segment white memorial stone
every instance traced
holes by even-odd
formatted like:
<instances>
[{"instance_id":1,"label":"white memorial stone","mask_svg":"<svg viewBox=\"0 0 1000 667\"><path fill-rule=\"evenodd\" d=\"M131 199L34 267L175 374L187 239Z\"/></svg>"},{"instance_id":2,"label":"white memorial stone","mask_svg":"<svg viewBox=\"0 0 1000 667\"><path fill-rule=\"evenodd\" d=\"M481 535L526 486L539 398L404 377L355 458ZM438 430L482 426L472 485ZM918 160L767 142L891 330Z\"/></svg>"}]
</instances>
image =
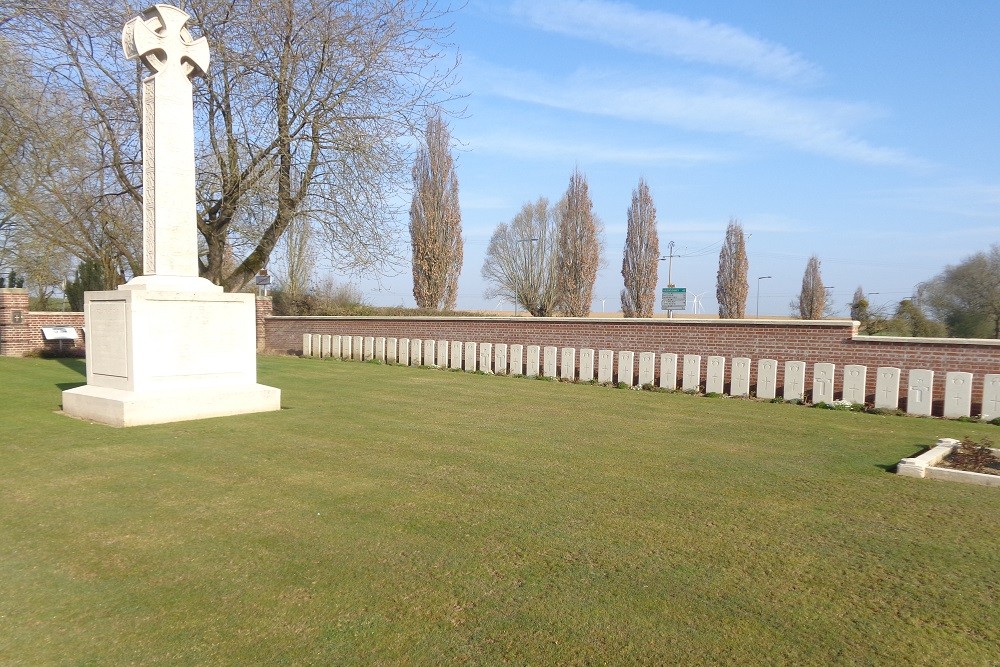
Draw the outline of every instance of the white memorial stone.
<instances>
[{"instance_id":1,"label":"white memorial stone","mask_svg":"<svg viewBox=\"0 0 1000 667\"><path fill-rule=\"evenodd\" d=\"M410 365L410 340L407 338L400 338L398 341L398 363L405 365Z\"/></svg>"},{"instance_id":2,"label":"white memorial stone","mask_svg":"<svg viewBox=\"0 0 1000 667\"><path fill-rule=\"evenodd\" d=\"M340 358L341 354L341 335L332 335L331 338L330 345L331 357L336 358Z\"/></svg>"},{"instance_id":3,"label":"white memorial stone","mask_svg":"<svg viewBox=\"0 0 1000 667\"><path fill-rule=\"evenodd\" d=\"M572 381L575 380L576 368L576 348L561 348L560 379Z\"/></svg>"},{"instance_id":4,"label":"white memorial stone","mask_svg":"<svg viewBox=\"0 0 1000 667\"><path fill-rule=\"evenodd\" d=\"M748 397L750 393L750 379L751 359L743 357L737 357L732 360L730 395L738 397Z\"/></svg>"},{"instance_id":5,"label":"white memorial stone","mask_svg":"<svg viewBox=\"0 0 1000 667\"><path fill-rule=\"evenodd\" d=\"M543 352L543 376L550 378L557 378L557 348L554 346L545 346Z\"/></svg>"},{"instance_id":6,"label":"white memorial stone","mask_svg":"<svg viewBox=\"0 0 1000 667\"><path fill-rule=\"evenodd\" d=\"M983 396L981 410L981 419L984 421L990 421L1000 416L1000 374L985 374L984 379Z\"/></svg>"},{"instance_id":7,"label":"white memorial stone","mask_svg":"<svg viewBox=\"0 0 1000 667\"><path fill-rule=\"evenodd\" d=\"M374 357L374 337L365 337L363 345L363 360L368 361L372 360Z\"/></svg>"},{"instance_id":8,"label":"white memorial stone","mask_svg":"<svg viewBox=\"0 0 1000 667\"><path fill-rule=\"evenodd\" d=\"M933 383L934 371L924 369L913 369L908 372L907 387L907 405L906 412L913 415L930 416L932 411L933 399Z\"/></svg>"},{"instance_id":9,"label":"white memorial stone","mask_svg":"<svg viewBox=\"0 0 1000 667\"><path fill-rule=\"evenodd\" d=\"M470 372L476 372L477 346L476 342L469 341L465 343L464 348L463 370Z\"/></svg>"},{"instance_id":10,"label":"white memorial stone","mask_svg":"<svg viewBox=\"0 0 1000 667\"><path fill-rule=\"evenodd\" d=\"M302 357L313 357L312 348L312 335L307 333L302 335Z\"/></svg>"},{"instance_id":11,"label":"white memorial stone","mask_svg":"<svg viewBox=\"0 0 1000 667\"><path fill-rule=\"evenodd\" d=\"M653 385L655 378L655 361L656 355L652 352L642 352L639 354L638 369L638 385L641 387L648 385Z\"/></svg>"},{"instance_id":12,"label":"white memorial stone","mask_svg":"<svg viewBox=\"0 0 1000 667\"><path fill-rule=\"evenodd\" d=\"M706 393L722 394L724 391L726 358L721 356L709 356L707 362L705 388Z\"/></svg>"},{"instance_id":13,"label":"white memorial stone","mask_svg":"<svg viewBox=\"0 0 1000 667\"><path fill-rule=\"evenodd\" d=\"M394 337L388 337L386 340L386 361L389 363L396 363L398 359L398 340Z\"/></svg>"},{"instance_id":14,"label":"white memorial stone","mask_svg":"<svg viewBox=\"0 0 1000 667\"><path fill-rule=\"evenodd\" d=\"M415 338L410 340L410 366L422 366L422 346L423 342L422 339Z\"/></svg>"},{"instance_id":15,"label":"white memorial stone","mask_svg":"<svg viewBox=\"0 0 1000 667\"><path fill-rule=\"evenodd\" d=\"M436 341L433 339L425 339L423 342L423 348L422 357L426 365L433 366L435 365L436 354Z\"/></svg>"},{"instance_id":16,"label":"white memorial stone","mask_svg":"<svg viewBox=\"0 0 1000 667\"><path fill-rule=\"evenodd\" d=\"M696 355L684 354L683 359L682 384L682 390L688 392L696 392L700 390L701 380L701 355Z\"/></svg>"},{"instance_id":17,"label":"white memorial stone","mask_svg":"<svg viewBox=\"0 0 1000 667\"><path fill-rule=\"evenodd\" d=\"M352 359L357 361L361 361L363 357L363 337L359 336L354 336L352 342Z\"/></svg>"},{"instance_id":18,"label":"white memorial stone","mask_svg":"<svg viewBox=\"0 0 1000 667\"><path fill-rule=\"evenodd\" d=\"M329 358L331 355L331 351L332 335L323 335L321 341L321 357L325 358Z\"/></svg>"},{"instance_id":19,"label":"white memorial stone","mask_svg":"<svg viewBox=\"0 0 1000 667\"><path fill-rule=\"evenodd\" d=\"M829 363L816 363L814 366L814 377L812 395L812 404L824 403L831 404L834 400L834 392L835 364Z\"/></svg>"},{"instance_id":20,"label":"white memorial stone","mask_svg":"<svg viewBox=\"0 0 1000 667\"><path fill-rule=\"evenodd\" d=\"M509 349L510 361L510 375L524 375L523 345L519 344L511 344Z\"/></svg>"},{"instance_id":21,"label":"white memorial stone","mask_svg":"<svg viewBox=\"0 0 1000 667\"><path fill-rule=\"evenodd\" d=\"M460 369L462 366L462 360L463 356L462 352L463 345L461 341L452 341L450 347L449 364L449 368L456 369Z\"/></svg>"},{"instance_id":22,"label":"white memorial stone","mask_svg":"<svg viewBox=\"0 0 1000 667\"><path fill-rule=\"evenodd\" d=\"M610 350L598 350L598 374L597 379L600 384L610 383L613 382L614 360L614 352Z\"/></svg>"},{"instance_id":23,"label":"white memorial stone","mask_svg":"<svg viewBox=\"0 0 1000 667\"><path fill-rule=\"evenodd\" d=\"M321 357L322 337L320 334L313 334L311 344L311 354L310 356L318 358Z\"/></svg>"},{"instance_id":24,"label":"white memorial stone","mask_svg":"<svg viewBox=\"0 0 1000 667\"><path fill-rule=\"evenodd\" d=\"M494 346L494 373L498 375L504 375L508 374L508 345L503 343L499 343Z\"/></svg>"},{"instance_id":25,"label":"white memorial stone","mask_svg":"<svg viewBox=\"0 0 1000 667\"><path fill-rule=\"evenodd\" d=\"M661 353L660 358L660 372L659 387L673 391L677 389L677 354L673 353Z\"/></svg>"},{"instance_id":26,"label":"white memorial stone","mask_svg":"<svg viewBox=\"0 0 1000 667\"><path fill-rule=\"evenodd\" d=\"M783 399L786 401L804 400L806 363L801 361L786 361L784 369L783 394Z\"/></svg>"},{"instance_id":27,"label":"white memorial stone","mask_svg":"<svg viewBox=\"0 0 1000 667\"><path fill-rule=\"evenodd\" d=\"M379 361L384 363L386 360L386 337L375 337L375 358Z\"/></svg>"},{"instance_id":28,"label":"white memorial stone","mask_svg":"<svg viewBox=\"0 0 1000 667\"><path fill-rule=\"evenodd\" d=\"M778 362L774 359L759 359L757 366L757 375L756 394L757 398L766 399L770 400L776 398L777 386L777 372Z\"/></svg>"},{"instance_id":29,"label":"white memorial stone","mask_svg":"<svg viewBox=\"0 0 1000 667\"><path fill-rule=\"evenodd\" d=\"M900 369L893 367L879 367L876 372L876 383L874 403L874 408L898 410L899 400Z\"/></svg>"},{"instance_id":30,"label":"white memorial stone","mask_svg":"<svg viewBox=\"0 0 1000 667\"><path fill-rule=\"evenodd\" d=\"M526 349L526 368L525 375L532 377L537 377L540 372L540 347L536 345L528 345Z\"/></svg>"},{"instance_id":31,"label":"white memorial stone","mask_svg":"<svg viewBox=\"0 0 1000 667\"><path fill-rule=\"evenodd\" d=\"M867 367L863 365L846 365L844 368L843 380L842 399L851 403L864 404L866 396Z\"/></svg>"},{"instance_id":32,"label":"white memorial stone","mask_svg":"<svg viewBox=\"0 0 1000 667\"><path fill-rule=\"evenodd\" d=\"M254 294L225 294L220 287L199 276L192 92L191 77L206 74L210 60L206 37L194 39L185 26L190 18L182 9L159 3L126 23L121 36L126 59L139 60L152 73L142 81L141 119L143 155L142 174L143 272L117 290L86 292L84 306L87 384L62 392L63 411L69 415L117 426L163 423L280 409L280 390L256 383L256 311ZM321 355L321 345L311 338L308 353Z\"/></svg>"},{"instance_id":33,"label":"white memorial stone","mask_svg":"<svg viewBox=\"0 0 1000 667\"><path fill-rule=\"evenodd\" d=\"M348 335L343 335L341 338L341 348L340 357L346 360L352 358L352 351L353 337Z\"/></svg>"},{"instance_id":34,"label":"white memorial stone","mask_svg":"<svg viewBox=\"0 0 1000 667\"><path fill-rule=\"evenodd\" d=\"M493 343L481 343L479 346L479 370L486 373L492 373L493 365Z\"/></svg>"},{"instance_id":35,"label":"white memorial stone","mask_svg":"<svg viewBox=\"0 0 1000 667\"><path fill-rule=\"evenodd\" d=\"M633 351L618 351L618 377L617 381L619 384L624 383L630 387L634 386L635 374L634 376L635 364L635 356Z\"/></svg>"},{"instance_id":36,"label":"white memorial stone","mask_svg":"<svg viewBox=\"0 0 1000 667\"><path fill-rule=\"evenodd\" d=\"M946 418L971 417L971 409L973 374L965 372L948 372L946 376L943 415Z\"/></svg>"},{"instance_id":37,"label":"white memorial stone","mask_svg":"<svg viewBox=\"0 0 1000 667\"><path fill-rule=\"evenodd\" d=\"M594 360L595 353L593 349L587 348L582 348L580 352L579 380L582 382L590 382L594 380Z\"/></svg>"},{"instance_id":38,"label":"white memorial stone","mask_svg":"<svg viewBox=\"0 0 1000 667\"><path fill-rule=\"evenodd\" d=\"M437 340L436 346L437 348L437 365L441 368L448 368L448 363L450 343L446 340Z\"/></svg>"}]
</instances>

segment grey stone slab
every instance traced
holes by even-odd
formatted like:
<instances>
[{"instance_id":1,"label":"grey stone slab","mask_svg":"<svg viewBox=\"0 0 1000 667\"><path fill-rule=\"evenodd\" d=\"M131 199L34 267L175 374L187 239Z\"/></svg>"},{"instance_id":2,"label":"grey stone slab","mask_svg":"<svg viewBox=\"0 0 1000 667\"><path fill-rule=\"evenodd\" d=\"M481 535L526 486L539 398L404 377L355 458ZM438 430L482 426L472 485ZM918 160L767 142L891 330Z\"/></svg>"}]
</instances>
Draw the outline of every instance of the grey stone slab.
<instances>
[{"instance_id":1,"label":"grey stone slab","mask_svg":"<svg viewBox=\"0 0 1000 667\"><path fill-rule=\"evenodd\" d=\"M410 366L418 366L422 365L422 348L423 340L415 338L410 340Z\"/></svg>"},{"instance_id":2,"label":"grey stone slab","mask_svg":"<svg viewBox=\"0 0 1000 667\"><path fill-rule=\"evenodd\" d=\"M901 373L899 368L891 367L879 367L876 371L876 383L874 403L875 408L896 410L899 405L899 392Z\"/></svg>"},{"instance_id":3,"label":"grey stone slab","mask_svg":"<svg viewBox=\"0 0 1000 667\"><path fill-rule=\"evenodd\" d=\"M907 383L907 404L906 413L914 415L931 416L933 401L933 385L934 371L925 369L913 369L908 372Z\"/></svg>"},{"instance_id":4,"label":"grey stone slab","mask_svg":"<svg viewBox=\"0 0 1000 667\"><path fill-rule=\"evenodd\" d=\"M582 348L580 352L579 379L582 382L589 382L594 380L594 373L595 351L589 348Z\"/></svg>"},{"instance_id":5,"label":"grey stone slab","mask_svg":"<svg viewBox=\"0 0 1000 667\"><path fill-rule=\"evenodd\" d=\"M553 378L557 378L557 348L554 346L545 346L543 350L543 359L542 374L546 377Z\"/></svg>"},{"instance_id":6,"label":"grey stone slab","mask_svg":"<svg viewBox=\"0 0 1000 667\"><path fill-rule=\"evenodd\" d=\"M635 378L634 374L635 358L634 352L630 351L618 351L618 376L617 381L619 384L624 383L629 387L634 386L634 382Z\"/></svg>"},{"instance_id":7,"label":"grey stone slab","mask_svg":"<svg viewBox=\"0 0 1000 667\"><path fill-rule=\"evenodd\" d=\"M406 338L400 338L398 341L398 363L405 365L410 365L410 339Z\"/></svg>"},{"instance_id":8,"label":"grey stone slab","mask_svg":"<svg viewBox=\"0 0 1000 667\"><path fill-rule=\"evenodd\" d=\"M378 361L382 362L386 361L386 337L375 337L375 357Z\"/></svg>"},{"instance_id":9,"label":"grey stone slab","mask_svg":"<svg viewBox=\"0 0 1000 667\"><path fill-rule=\"evenodd\" d=\"M834 400L835 364L829 363L816 363L814 365L813 378L812 403L832 403Z\"/></svg>"},{"instance_id":10,"label":"grey stone slab","mask_svg":"<svg viewBox=\"0 0 1000 667\"><path fill-rule=\"evenodd\" d=\"M700 391L701 379L701 355L684 354L683 358L682 381L682 391Z\"/></svg>"},{"instance_id":11,"label":"grey stone slab","mask_svg":"<svg viewBox=\"0 0 1000 667\"><path fill-rule=\"evenodd\" d=\"M737 357L732 360L730 387L730 395L738 397L748 397L750 392L750 382L751 360L745 357Z\"/></svg>"},{"instance_id":12,"label":"grey stone slab","mask_svg":"<svg viewBox=\"0 0 1000 667\"><path fill-rule=\"evenodd\" d=\"M302 357L309 357L313 356L312 351L312 335L307 333L302 335Z\"/></svg>"},{"instance_id":13,"label":"grey stone slab","mask_svg":"<svg viewBox=\"0 0 1000 667\"><path fill-rule=\"evenodd\" d=\"M510 359L510 375L524 375L523 345L519 344L511 344L509 349Z\"/></svg>"},{"instance_id":14,"label":"grey stone slab","mask_svg":"<svg viewBox=\"0 0 1000 667\"><path fill-rule=\"evenodd\" d=\"M598 350L598 372L597 379L599 383L603 384L613 382L614 378L614 352L611 350Z\"/></svg>"},{"instance_id":15,"label":"grey stone slab","mask_svg":"<svg viewBox=\"0 0 1000 667\"><path fill-rule=\"evenodd\" d=\"M799 361L789 361L785 362L783 389L783 397L785 401L804 400L805 390L805 378L806 366L805 362Z\"/></svg>"},{"instance_id":16,"label":"grey stone slab","mask_svg":"<svg viewBox=\"0 0 1000 667\"><path fill-rule=\"evenodd\" d=\"M637 382L640 387L647 385L653 385L655 378L655 365L656 355L652 352L642 352L639 354L638 367L638 378Z\"/></svg>"},{"instance_id":17,"label":"grey stone slab","mask_svg":"<svg viewBox=\"0 0 1000 667\"><path fill-rule=\"evenodd\" d=\"M388 337L386 340L386 362L395 363L398 359L398 340L394 337Z\"/></svg>"},{"instance_id":18,"label":"grey stone slab","mask_svg":"<svg viewBox=\"0 0 1000 667\"><path fill-rule=\"evenodd\" d=\"M659 387L673 391L677 389L677 362L678 358L676 353L661 353L660 358L660 372Z\"/></svg>"},{"instance_id":19,"label":"grey stone slab","mask_svg":"<svg viewBox=\"0 0 1000 667\"><path fill-rule=\"evenodd\" d=\"M721 356L713 356L708 357L706 370L705 393L713 393L722 394L724 391L726 368L726 358Z\"/></svg>"},{"instance_id":20,"label":"grey stone slab","mask_svg":"<svg viewBox=\"0 0 1000 667\"><path fill-rule=\"evenodd\" d=\"M464 345L463 370L470 372L476 372L477 350L477 342L467 341Z\"/></svg>"},{"instance_id":21,"label":"grey stone slab","mask_svg":"<svg viewBox=\"0 0 1000 667\"><path fill-rule=\"evenodd\" d=\"M986 374L984 377L984 383L981 416L982 420L986 421L990 421L1000 416L1000 374Z\"/></svg>"},{"instance_id":22,"label":"grey stone slab","mask_svg":"<svg viewBox=\"0 0 1000 667\"><path fill-rule=\"evenodd\" d=\"M540 346L536 345L528 345L526 348L526 366L525 375L532 377L537 377L540 373Z\"/></svg>"},{"instance_id":23,"label":"grey stone slab","mask_svg":"<svg viewBox=\"0 0 1000 667\"><path fill-rule=\"evenodd\" d=\"M560 378L566 380L575 380L576 370L576 348L561 348Z\"/></svg>"},{"instance_id":24,"label":"grey stone slab","mask_svg":"<svg viewBox=\"0 0 1000 667\"><path fill-rule=\"evenodd\" d=\"M423 342L422 358L425 365L432 366L438 365L436 363L437 342L433 339L425 339Z\"/></svg>"},{"instance_id":25,"label":"grey stone slab","mask_svg":"<svg viewBox=\"0 0 1000 667\"><path fill-rule=\"evenodd\" d=\"M971 417L971 406L973 374L965 372L948 372L946 376L943 415L946 418Z\"/></svg>"},{"instance_id":26,"label":"grey stone slab","mask_svg":"<svg viewBox=\"0 0 1000 667\"><path fill-rule=\"evenodd\" d=\"M759 359L757 365L756 397L769 400L776 398L777 392L777 373L778 363L776 359Z\"/></svg>"},{"instance_id":27,"label":"grey stone slab","mask_svg":"<svg viewBox=\"0 0 1000 667\"><path fill-rule=\"evenodd\" d=\"M449 368L456 369L460 369L462 366L463 350L463 345L462 341L452 341L450 346L449 359Z\"/></svg>"},{"instance_id":28,"label":"grey stone slab","mask_svg":"<svg viewBox=\"0 0 1000 667\"><path fill-rule=\"evenodd\" d=\"M374 337L365 337L363 344L363 360L368 361L372 360L374 357Z\"/></svg>"},{"instance_id":29,"label":"grey stone slab","mask_svg":"<svg viewBox=\"0 0 1000 667\"><path fill-rule=\"evenodd\" d=\"M499 343L494 346L494 373L498 375L504 375L508 374L508 345L503 343Z\"/></svg>"},{"instance_id":30,"label":"grey stone slab","mask_svg":"<svg viewBox=\"0 0 1000 667\"><path fill-rule=\"evenodd\" d=\"M478 357L479 370L486 373L493 373L493 343L480 343Z\"/></svg>"},{"instance_id":31,"label":"grey stone slab","mask_svg":"<svg viewBox=\"0 0 1000 667\"><path fill-rule=\"evenodd\" d=\"M866 397L867 367L863 365L845 365L843 375L842 399L853 403L864 404Z\"/></svg>"}]
</instances>

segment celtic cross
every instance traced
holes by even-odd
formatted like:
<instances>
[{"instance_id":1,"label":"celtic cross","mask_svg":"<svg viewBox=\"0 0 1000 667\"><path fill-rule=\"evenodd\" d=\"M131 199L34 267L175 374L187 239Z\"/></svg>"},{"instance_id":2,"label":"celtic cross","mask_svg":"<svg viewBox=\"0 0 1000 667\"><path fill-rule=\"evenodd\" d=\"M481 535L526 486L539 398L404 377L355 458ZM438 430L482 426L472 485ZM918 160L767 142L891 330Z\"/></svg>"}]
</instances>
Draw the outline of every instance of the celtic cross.
<instances>
[{"instance_id":1,"label":"celtic cross","mask_svg":"<svg viewBox=\"0 0 1000 667\"><path fill-rule=\"evenodd\" d=\"M125 24L122 35L122 45L127 60L138 59L153 72L142 83L143 213L143 275L151 276L198 277L198 257L196 221L193 112L191 76L206 74L209 62L209 49L205 37L194 40L185 26L190 18L185 12L173 6L158 3Z\"/></svg>"}]
</instances>

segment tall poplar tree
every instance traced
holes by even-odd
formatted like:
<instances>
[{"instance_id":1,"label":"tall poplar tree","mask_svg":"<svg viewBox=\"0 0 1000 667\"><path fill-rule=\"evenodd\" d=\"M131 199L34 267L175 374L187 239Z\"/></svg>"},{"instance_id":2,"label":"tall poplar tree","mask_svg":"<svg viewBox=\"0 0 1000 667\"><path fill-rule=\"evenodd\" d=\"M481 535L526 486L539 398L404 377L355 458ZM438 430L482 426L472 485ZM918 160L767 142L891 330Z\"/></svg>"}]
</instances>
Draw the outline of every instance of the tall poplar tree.
<instances>
[{"instance_id":1,"label":"tall poplar tree","mask_svg":"<svg viewBox=\"0 0 1000 667\"><path fill-rule=\"evenodd\" d=\"M820 271L820 261L816 255L812 255L808 261L803 277L801 290L798 298L792 302L792 307L798 310L801 319L819 319L823 317L826 303L826 293Z\"/></svg>"},{"instance_id":2,"label":"tall poplar tree","mask_svg":"<svg viewBox=\"0 0 1000 667\"><path fill-rule=\"evenodd\" d=\"M458 280L463 263L463 245L457 180L450 144L450 134L438 108L428 115L424 145L420 148L413 167L413 196L410 212L410 231L412 250L413 293L418 308L454 309L457 297Z\"/></svg>"},{"instance_id":3,"label":"tall poplar tree","mask_svg":"<svg viewBox=\"0 0 1000 667\"><path fill-rule=\"evenodd\" d=\"M656 210L647 184L644 179L640 179L639 184L632 194L632 201L627 213L627 229L622 268L625 287L621 293L622 310L625 317L652 317L656 285L659 254L658 237L656 227Z\"/></svg>"},{"instance_id":4,"label":"tall poplar tree","mask_svg":"<svg viewBox=\"0 0 1000 667\"><path fill-rule=\"evenodd\" d=\"M724 244L720 252L717 279L717 296L720 318L739 319L745 318L747 297L749 290L748 275L748 262L742 225L736 219L731 219L728 225Z\"/></svg>"},{"instance_id":5,"label":"tall poplar tree","mask_svg":"<svg viewBox=\"0 0 1000 667\"><path fill-rule=\"evenodd\" d=\"M561 311L568 316L586 317L590 313L593 288L598 270L601 264L603 227L593 211L593 206L586 177L576 168L571 176L568 188L557 214L557 265Z\"/></svg>"}]
</instances>

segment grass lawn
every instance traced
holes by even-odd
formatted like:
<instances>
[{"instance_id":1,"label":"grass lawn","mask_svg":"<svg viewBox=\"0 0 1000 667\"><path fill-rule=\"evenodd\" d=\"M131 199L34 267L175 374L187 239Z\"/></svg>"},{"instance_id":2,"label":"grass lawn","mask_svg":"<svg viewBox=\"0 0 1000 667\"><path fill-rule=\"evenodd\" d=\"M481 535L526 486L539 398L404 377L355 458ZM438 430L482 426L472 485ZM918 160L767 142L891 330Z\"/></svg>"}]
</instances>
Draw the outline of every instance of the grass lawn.
<instances>
[{"instance_id":1,"label":"grass lawn","mask_svg":"<svg viewBox=\"0 0 1000 667\"><path fill-rule=\"evenodd\" d=\"M940 437L1000 438L997 426L819 410L795 406L334 361L262 357L259 380L282 389L282 412L118 430L57 415L61 390L83 382L81 362L0 358L0 665L492 664L997 664L1000 660L1000 494L997 489L902 478L886 470Z\"/></svg>"}]
</instances>

